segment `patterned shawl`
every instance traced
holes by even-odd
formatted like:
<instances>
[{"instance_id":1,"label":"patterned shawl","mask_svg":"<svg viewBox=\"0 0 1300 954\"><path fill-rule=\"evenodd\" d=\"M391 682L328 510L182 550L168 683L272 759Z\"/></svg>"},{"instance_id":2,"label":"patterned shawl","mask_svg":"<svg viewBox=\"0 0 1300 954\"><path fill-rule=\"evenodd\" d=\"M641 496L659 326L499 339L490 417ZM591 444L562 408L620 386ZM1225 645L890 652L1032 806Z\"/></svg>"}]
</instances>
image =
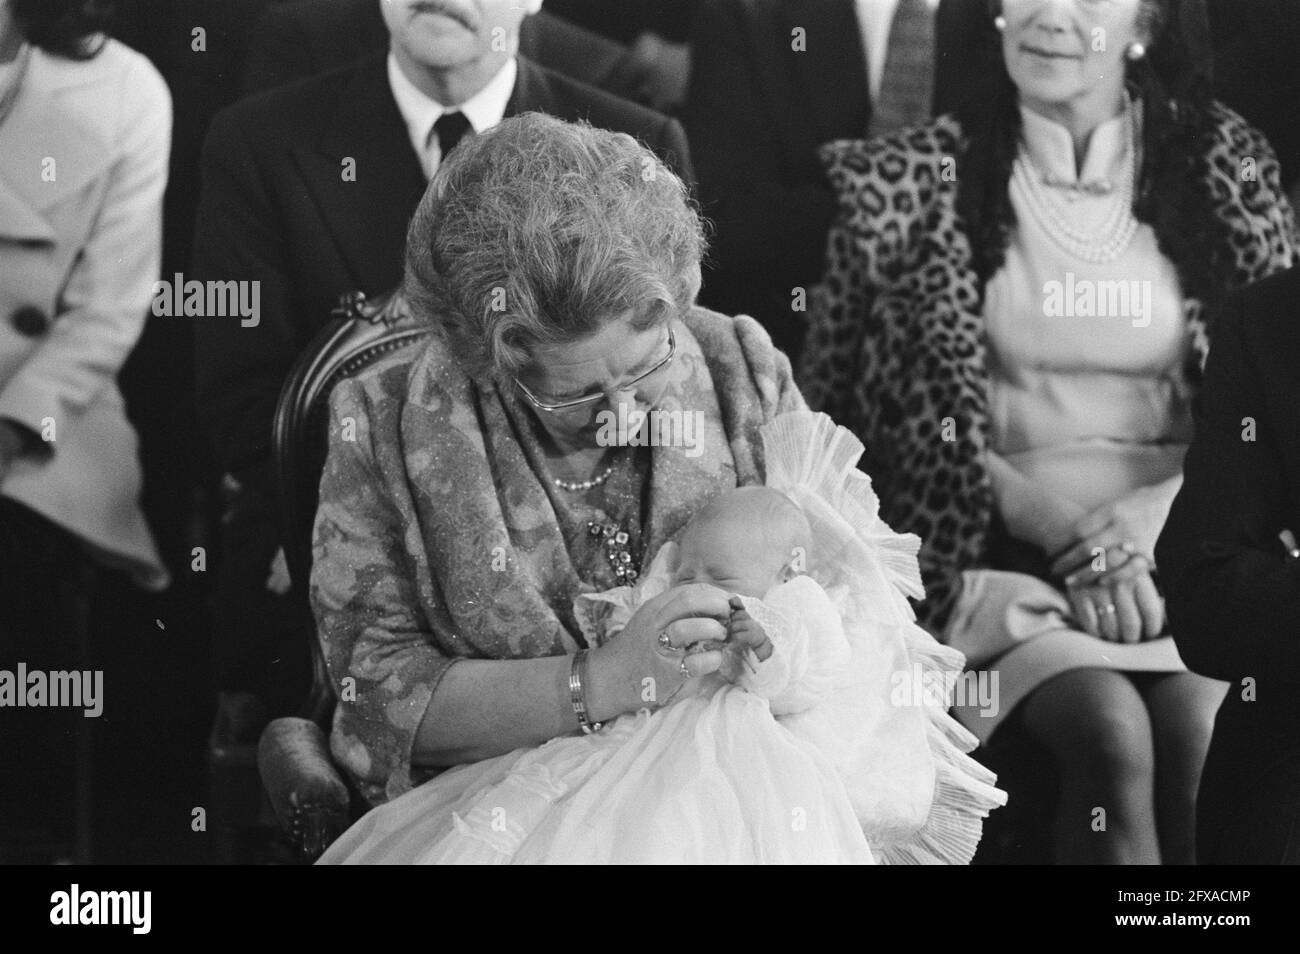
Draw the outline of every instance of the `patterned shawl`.
<instances>
[{"instance_id":1,"label":"patterned shawl","mask_svg":"<svg viewBox=\"0 0 1300 954\"><path fill-rule=\"evenodd\" d=\"M311 596L329 669L339 692L331 749L373 804L395 797L429 776L411 765L413 739L440 678L458 658L517 659L573 653L582 637L572 609L575 596L611 585L600 567L576 565L567 548L553 492L539 475L541 453L513 395L466 374L441 339L435 337L414 356L400 355L337 387L331 399L331 440L316 519ZM755 321L695 309L674 326L679 348L661 410L703 414L698 450L667 446L653 447L641 533L647 562L711 497L734 486L762 482L760 425L778 414L805 408L786 360Z\"/></svg>"}]
</instances>

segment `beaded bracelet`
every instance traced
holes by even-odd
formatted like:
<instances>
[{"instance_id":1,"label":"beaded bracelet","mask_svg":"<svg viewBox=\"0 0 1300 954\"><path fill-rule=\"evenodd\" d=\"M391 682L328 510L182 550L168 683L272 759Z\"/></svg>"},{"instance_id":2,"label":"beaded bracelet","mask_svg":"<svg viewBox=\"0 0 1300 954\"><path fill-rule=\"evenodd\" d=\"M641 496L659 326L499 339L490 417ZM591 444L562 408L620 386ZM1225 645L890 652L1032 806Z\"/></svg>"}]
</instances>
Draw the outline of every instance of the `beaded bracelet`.
<instances>
[{"instance_id":1,"label":"beaded bracelet","mask_svg":"<svg viewBox=\"0 0 1300 954\"><path fill-rule=\"evenodd\" d=\"M604 725L600 722L591 722L588 717L583 684L583 680L586 670L586 661L589 650L581 649L574 654L569 679L569 687L571 704L583 732L589 734L600 730Z\"/></svg>"}]
</instances>

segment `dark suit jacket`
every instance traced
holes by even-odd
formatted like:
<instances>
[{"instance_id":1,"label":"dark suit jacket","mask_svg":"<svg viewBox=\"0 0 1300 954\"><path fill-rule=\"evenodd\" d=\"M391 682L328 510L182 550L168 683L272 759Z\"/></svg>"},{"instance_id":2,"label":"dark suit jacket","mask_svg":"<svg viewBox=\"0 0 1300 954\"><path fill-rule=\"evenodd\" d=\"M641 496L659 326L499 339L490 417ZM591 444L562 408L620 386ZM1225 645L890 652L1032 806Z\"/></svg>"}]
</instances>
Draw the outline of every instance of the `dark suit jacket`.
<instances>
[{"instance_id":1,"label":"dark suit jacket","mask_svg":"<svg viewBox=\"0 0 1300 954\"><path fill-rule=\"evenodd\" d=\"M238 319L208 318L196 320L196 369L200 422L213 440L219 464L243 483L265 486L272 418L279 391L295 358L327 320L341 293L353 289L377 295L396 287L402 276L406 226L427 185L388 83L384 54L338 71L270 91L230 106L213 120L203 151L203 187L197 219L194 257L188 279L260 281L260 323L244 328ZM519 76L505 115L537 111L635 135L690 180L685 136L677 122L519 58ZM355 161L355 181L343 180L344 160Z\"/></svg>"},{"instance_id":2,"label":"dark suit jacket","mask_svg":"<svg viewBox=\"0 0 1300 954\"><path fill-rule=\"evenodd\" d=\"M1281 163L1283 187L1289 190L1300 175L1300 121L1296 121L1300 99L1300 7L1294 0L1208 0L1214 56L1216 96L1265 134Z\"/></svg>"},{"instance_id":3,"label":"dark suit jacket","mask_svg":"<svg viewBox=\"0 0 1300 954\"><path fill-rule=\"evenodd\" d=\"M1300 280L1300 269L1292 269L1244 290L1231 299L1219 317L1197 408L1195 441L1186 459L1184 483L1155 552L1179 654L1192 670L1231 683L1219 715L1200 799L1201 817L1228 818L1282 761L1300 759L1300 560L1287 556L1277 534L1285 528L1300 536ZM1243 698L1244 679L1254 679L1254 700ZM1254 422L1254 440L1245 432Z\"/></svg>"},{"instance_id":4,"label":"dark suit jacket","mask_svg":"<svg viewBox=\"0 0 1300 954\"><path fill-rule=\"evenodd\" d=\"M802 317L792 311L792 287L808 287L820 278L828 232L837 204L817 154L818 147L833 140L864 137L872 114L866 60L853 0L708 0L696 18L692 39L694 62L685 117L704 210L717 226L702 301L723 313L751 313L767 327L778 346L794 356L803 335ZM959 36L949 24L970 11L948 0L940 6L936 28L939 63ZM805 30L806 52L792 51L792 32L797 26Z\"/></svg>"},{"instance_id":5,"label":"dark suit jacket","mask_svg":"<svg viewBox=\"0 0 1300 954\"><path fill-rule=\"evenodd\" d=\"M653 32L673 42L686 42L692 21L702 0L547 0L546 9L553 14L623 43L631 43L644 32Z\"/></svg>"},{"instance_id":6,"label":"dark suit jacket","mask_svg":"<svg viewBox=\"0 0 1300 954\"><path fill-rule=\"evenodd\" d=\"M368 54L388 49L390 37L380 9L380 0L296 0L274 6L260 18L251 43L242 83L243 94L247 95L354 63ZM524 19L520 29L520 55L579 81L613 92L618 71L630 53L626 47L580 26L544 11Z\"/></svg>"}]
</instances>

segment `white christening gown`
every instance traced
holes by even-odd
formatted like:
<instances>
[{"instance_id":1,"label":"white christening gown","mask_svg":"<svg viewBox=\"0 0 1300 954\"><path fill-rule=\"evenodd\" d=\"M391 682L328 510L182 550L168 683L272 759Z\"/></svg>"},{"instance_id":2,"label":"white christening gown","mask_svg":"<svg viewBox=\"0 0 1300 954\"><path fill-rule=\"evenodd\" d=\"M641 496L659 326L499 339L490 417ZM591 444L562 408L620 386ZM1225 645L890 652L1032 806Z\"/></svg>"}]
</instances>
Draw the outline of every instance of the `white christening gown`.
<instances>
[{"instance_id":1,"label":"white christening gown","mask_svg":"<svg viewBox=\"0 0 1300 954\"><path fill-rule=\"evenodd\" d=\"M853 468L862 446L823 415L796 414L766 425L768 483L789 494L811 519L818 554L840 566L820 582L803 575L771 589L762 600L741 598L774 642L774 655L731 685L716 674L699 680L661 709L625 714L591 735L575 734L448 771L364 816L327 850L320 863L389 864L500 863L590 864L970 862L988 811L1006 801L993 776L966 755L975 740L948 716L946 700L896 691L916 671L928 677L960 672L964 660L916 625L905 596L920 589L915 539L894 534L879 519L869 481ZM674 544L667 544L637 586L579 597L575 609L590 645L616 638L638 605L669 588Z\"/></svg>"}]
</instances>

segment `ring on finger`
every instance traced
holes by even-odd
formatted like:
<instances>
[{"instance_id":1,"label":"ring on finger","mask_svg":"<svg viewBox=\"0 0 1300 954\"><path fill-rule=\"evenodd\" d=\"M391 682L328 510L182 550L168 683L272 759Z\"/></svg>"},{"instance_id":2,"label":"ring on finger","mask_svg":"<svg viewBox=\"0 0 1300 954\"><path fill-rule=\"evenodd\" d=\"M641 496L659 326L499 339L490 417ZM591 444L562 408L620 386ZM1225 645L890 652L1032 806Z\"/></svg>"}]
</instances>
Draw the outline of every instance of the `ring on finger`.
<instances>
[{"instance_id":1,"label":"ring on finger","mask_svg":"<svg viewBox=\"0 0 1300 954\"><path fill-rule=\"evenodd\" d=\"M659 649L663 654L670 655L676 655L684 653L684 649L678 647L672 644L667 630L663 630L659 634L657 638Z\"/></svg>"},{"instance_id":2,"label":"ring on finger","mask_svg":"<svg viewBox=\"0 0 1300 954\"><path fill-rule=\"evenodd\" d=\"M1117 614L1117 606L1113 603L1107 603L1100 609L1105 615L1110 616Z\"/></svg>"}]
</instances>

